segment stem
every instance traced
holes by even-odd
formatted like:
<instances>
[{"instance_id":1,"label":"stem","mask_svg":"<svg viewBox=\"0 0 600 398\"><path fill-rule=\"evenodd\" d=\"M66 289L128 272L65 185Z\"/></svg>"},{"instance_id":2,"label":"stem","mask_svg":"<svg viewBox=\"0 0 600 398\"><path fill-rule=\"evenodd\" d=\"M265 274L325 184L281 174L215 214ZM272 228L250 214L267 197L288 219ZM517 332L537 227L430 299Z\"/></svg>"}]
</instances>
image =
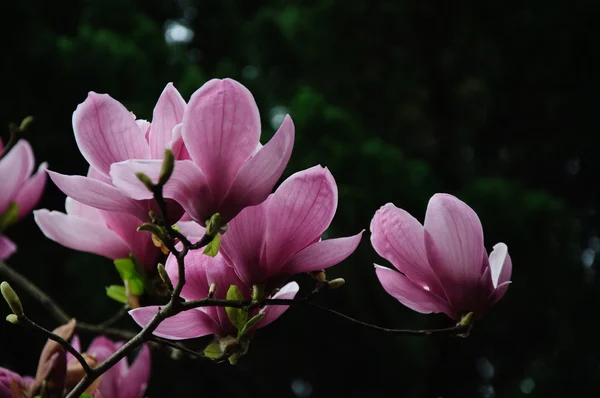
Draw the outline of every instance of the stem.
<instances>
[{"instance_id":1,"label":"stem","mask_svg":"<svg viewBox=\"0 0 600 398\"><path fill-rule=\"evenodd\" d=\"M58 343L76 358L82 366L86 373L92 370L83 357L71 344L61 337L48 330L37 324L24 315L19 317L19 321L24 323L28 326L41 332L49 339L54 341Z\"/></svg>"},{"instance_id":2,"label":"stem","mask_svg":"<svg viewBox=\"0 0 600 398\"><path fill-rule=\"evenodd\" d=\"M1 152L0 153L0 160L9 152L16 143L17 141L17 133L11 130L10 134L9 139L4 147L3 151Z\"/></svg>"},{"instance_id":3,"label":"stem","mask_svg":"<svg viewBox=\"0 0 600 398\"><path fill-rule=\"evenodd\" d=\"M104 329L109 327L113 325L119 321L126 315L128 314L128 312L129 306L125 305L119 309L119 311L109 318L103 322L97 325L100 328Z\"/></svg>"}]
</instances>

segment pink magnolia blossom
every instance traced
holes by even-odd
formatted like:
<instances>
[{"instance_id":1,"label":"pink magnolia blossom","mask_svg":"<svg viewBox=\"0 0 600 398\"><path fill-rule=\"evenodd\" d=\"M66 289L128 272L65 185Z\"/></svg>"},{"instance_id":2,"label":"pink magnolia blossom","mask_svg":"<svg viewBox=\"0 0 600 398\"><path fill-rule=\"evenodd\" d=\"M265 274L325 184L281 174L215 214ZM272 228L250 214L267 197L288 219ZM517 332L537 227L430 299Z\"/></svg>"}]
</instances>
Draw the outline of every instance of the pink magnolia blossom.
<instances>
[{"instance_id":1,"label":"pink magnolia blossom","mask_svg":"<svg viewBox=\"0 0 600 398\"><path fill-rule=\"evenodd\" d=\"M336 212L338 195L335 180L327 168L316 166L296 173L287 179L260 205L246 208L230 223L227 231L223 236L220 251L227 262L233 266L242 281L248 285L263 285L269 290L278 286L289 276L300 273L322 270L339 263L345 259L358 247L363 231L353 236L326 240L319 240L329 226Z\"/></svg>"},{"instance_id":2,"label":"pink magnolia blossom","mask_svg":"<svg viewBox=\"0 0 600 398\"><path fill-rule=\"evenodd\" d=\"M199 251L192 251L185 257L186 281L181 296L187 300L194 300L207 298L210 286L213 282L216 286L214 298L219 299L225 299L230 286L234 285L238 287L246 299L250 299L252 289L241 280L220 254L210 257ZM229 319L224 307L202 307L183 312L162 322L154 334L158 336L174 340L189 339L211 334L221 337L228 335L236 335L236 329ZM275 320L287 310L288 306L267 306L260 310L266 315L256 324L255 328L263 328ZM158 306L149 306L131 310L130 314L141 327L145 326L157 312ZM292 282L284 286L273 298L293 299L299 290L298 283ZM170 254L166 264L166 268L172 282L176 284L178 279L177 260ZM249 317L256 315L259 309L250 312ZM180 223L180 230L185 230L184 223ZM200 238L203 233L193 235Z\"/></svg>"},{"instance_id":3,"label":"pink magnolia blossom","mask_svg":"<svg viewBox=\"0 0 600 398\"><path fill-rule=\"evenodd\" d=\"M5 368L0 367L0 398L11 398L15 397L19 398L28 396L28 391L29 387L33 382L33 378L29 377L23 377L20 375Z\"/></svg>"},{"instance_id":4,"label":"pink magnolia blossom","mask_svg":"<svg viewBox=\"0 0 600 398\"><path fill-rule=\"evenodd\" d=\"M488 258L484 245L482 226L476 213L465 203L448 194L436 194L430 199L423 225L408 213L389 203L377 211L371 223L371 242L378 254L391 262L398 271L375 265L377 275L382 285L387 292L406 306L420 313L444 313L456 320L469 312L474 312L477 317L481 316L504 295L510 283L512 263L505 243L497 243Z\"/></svg>"},{"instance_id":5,"label":"pink magnolia blossom","mask_svg":"<svg viewBox=\"0 0 600 398\"><path fill-rule=\"evenodd\" d=\"M121 359L118 363L102 375L94 395L95 397L114 398L141 398L148 385L151 369L151 357L149 348L144 344L131 365L126 358ZM84 355L98 364L104 361L120 348L125 343L121 342L114 342L103 336L96 338L92 341ZM83 370L77 359L70 354L67 354L67 364L68 374L79 374L83 377ZM73 339L72 344L77 350L81 352L79 340L76 335Z\"/></svg>"},{"instance_id":6,"label":"pink magnolia blossom","mask_svg":"<svg viewBox=\"0 0 600 398\"><path fill-rule=\"evenodd\" d=\"M215 213L220 213L224 223L230 221L245 207L259 204L267 198L286 166L291 154L294 138L294 128L291 118L287 116L273 138L263 147L259 142L261 127L258 108L251 93L241 84L231 79L214 79L205 84L193 94L184 112L181 128L181 132L186 149L175 164L173 175L164 188L164 196L178 202L192 219L202 224ZM153 196L135 176L135 172L144 172L156 182L161 168L161 162L156 160L131 160L113 164L110 169L113 184L132 198L139 200L149 199Z\"/></svg>"},{"instance_id":7,"label":"pink magnolia blossom","mask_svg":"<svg viewBox=\"0 0 600 398\"><path fill-rule=\"evenodd\" d=\"M153 246L150 233L136 232L137 227L149 219L148 210L157 210L153 200L134 200L120 192L112 183L109 174L111 164L128 159L162 159L165 148L170 147L177 157L185 151L179 130L176 126L181 122L186 104L172 84L168 84L161 95L154 110L152 123L137 119L121 104L106 94L90 93L85 101L79 105L73 115L73 126L76 140L82 154L90 165L88 176L71 176L49 171L50 176L55 183L68 197L66 204L67 214L42 210L36 212L36 221L46 236L67 247L106 256L112 259L126 257L132 252L141 263L153 268L160 249ZM168 213L176 219L182 214L181 207L170 200Z\"/></svg>"},{"instance_id":8,"label":"pink magnolia blossom","mask_svg":"<svg viewBox=\"0 0 600 398\"><path fill-rule=\"evenodd\" d=\"M4 148L2 141L0 139L0 154L4 155L0 160L0 179L1 183L0 194L0 219L6 214L12 206L17 205L17 220L28 214L35 206L39 200L43 191L46 181L46 175L45 170L48 164L44 163L40 165L36 173L32 175L35 162L34 156L30 144L26 141L21 139L5 154L3 154ZM16 245L3 234L3 230L8 226L0 222L0 260L6 259L16 251Z\"/></svg>"}]
</instances>

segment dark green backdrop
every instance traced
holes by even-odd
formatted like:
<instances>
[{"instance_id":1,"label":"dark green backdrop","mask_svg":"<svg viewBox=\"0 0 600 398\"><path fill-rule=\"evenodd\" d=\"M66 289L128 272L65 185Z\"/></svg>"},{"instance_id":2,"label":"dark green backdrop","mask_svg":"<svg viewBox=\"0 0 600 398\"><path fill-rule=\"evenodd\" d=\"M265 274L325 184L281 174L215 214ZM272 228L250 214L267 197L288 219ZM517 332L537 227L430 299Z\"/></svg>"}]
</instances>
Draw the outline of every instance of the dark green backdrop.
<instances>
[{"instance_id":1,"label":"dark green backdrop","mask_svg":"<svg viewBox=\"0 0 600 398\"><path fill-rule=\"evenodd\" d=\"M256 336L249 354L235 367L196 360L171 361L166 355L155 355L148 397L523 397L591 397L600 394L600 360L597 337L600 290L594 257L600 250L598 207L600 203L598 114L600 65L598 8L593 1L550 2L540 1L441 2L425 0L199 1L138 0L66 1L2 1L2 55L0 127L32 113L37 119L28 134L38 160L47 160L52 170L70 174L85 174L86 164L75 146L70 115L90 90L110 93L142 118L151 118L152 107L167 82L173 81L185 98L211 77L233 77L252 90L261 110L264 143L273 133L271 120L288 111L296 124L296 144L286 175L318 163L330 168L338 183L341 200L329 236L349 235L367 227L375 210L390 200L422 220L428 198L435 192L451 192L470 204L482 218L488 251L497 241L507 242L513 261L513 283L504 299L475 328L469 339L400 337L367 330L315 310L295 308ZM106 318L119 307L104 296L104 286L119 281L110 260L67 250L41 236L31 216L7 232L20 246L10 264L47 290L74 316L93 323ZM371 264L379 260L366 234L357 252L329 273L346 279L347 287L324 298L324 304L363 320L389 327L442 327L451 324L443 315L416 315L385 294L376 281ZM0 365L33 374L43 337L3 322L0 327ZM63 210L64 196L50 183L39 207ZM50 328L57 325L35 302L23 296L29 315ZM190 42L167 43L164 36L184 40L190 34L195 34ZM308 278L298 277L304 287L311 287Z\"/></svg>"}]
</instances>

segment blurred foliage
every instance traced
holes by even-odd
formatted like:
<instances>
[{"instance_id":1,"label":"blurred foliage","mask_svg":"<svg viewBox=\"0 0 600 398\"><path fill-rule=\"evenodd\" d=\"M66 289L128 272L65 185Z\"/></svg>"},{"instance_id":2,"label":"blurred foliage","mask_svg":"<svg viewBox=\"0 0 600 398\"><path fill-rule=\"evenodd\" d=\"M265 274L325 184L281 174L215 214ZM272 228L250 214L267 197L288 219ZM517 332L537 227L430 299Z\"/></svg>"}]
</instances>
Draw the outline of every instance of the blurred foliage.
<instances>
[{"instance_id":1,"label":"blurred foliage","mask_svg":"<svg viewBox=\"0 0 600 398\"><path fill-rule=\"evenodd\" d=\"M160 0L47 1L4 2L2 6L4 42L0 126L32 114L36 119L27 134L39 159L48 161L52 170L72 174L85 174L87 164L77 152L69 117L90 90L110 93L142 118L150 118L154 103L167 82L172 81L186 98L209 78L227 76L239 80L253 92L261 110L265 143L285 112L290 112L296 126L296 144L286 175L318 163L330 168L339 185L339 209L328 236L342 236L366 229L375 210L390 201L422 220L428 198L435 192L451 192L473 206L483 222L488 250L499 240L508 243L514 266L513 282L505 298L475 328L469 339L400 337L366 330L313 309L293 308L282 319L257 334L248 354L235 367L191 360L170 361L165 354L156 354L148 396L283 397L521 397L597 396L600 392L600 352L595 344L600 300L594 255L599 252L598 227L599 183L597 96L600 60L595 41L599 33L596 3L582 0L551 4L542 0L462 3L400 0L240 1ZM109 260L70 251L44 239L30 217L7 232L20 246L10 263L52 294L71 314L85 321L99 322L119 308L104 295L104 287L120 280ZM357 253L328 273L346 278L347 286L325 297L321 302L359 319L391 327L441 327L450 324L443 316L416 315L385 294L376 281L371 263L386 263L371 249L367 232ZM0 364L31 375L43 339L38 335L1 322ZM63 210L65 197L50 183L40 207ZM57 325L31 298L22 298L29 315L50 328ZM191 42L167 43L165 35L173 24L192 29ZM310 289L310 278L298 277L303 288Z\"/></svg>"}]
</instances>

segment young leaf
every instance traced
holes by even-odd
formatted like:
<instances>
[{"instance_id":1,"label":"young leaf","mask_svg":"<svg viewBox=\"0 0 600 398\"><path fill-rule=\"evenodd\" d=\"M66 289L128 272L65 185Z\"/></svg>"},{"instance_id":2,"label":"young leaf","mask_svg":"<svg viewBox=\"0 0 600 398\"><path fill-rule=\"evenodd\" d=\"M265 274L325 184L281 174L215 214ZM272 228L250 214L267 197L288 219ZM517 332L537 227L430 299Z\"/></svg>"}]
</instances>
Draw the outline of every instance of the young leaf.
<instances>
[{"instance_id":1,"label":"young leaf","mask_svg":"<svg viewBox=\"0 0 600 398\"><path fill-rule=\"evenodd\" d=\"M205 254L211 257L215 257L217 255L220 245L221 241L221 237L220 234L216 234L212 240L206 246L203 252L203 254Z\"/></svg>"},{"instance_id":2,"label":"young leaf","mask_svg":"<svg viewBox=\"0 0 600 398\"><path fill-rule=\"evenodd\" d=\"M250 330L253 326L254 327L265 315L264 311L256 315L247 321L238 333L238 339L240 339L246 335Z\"/></svg>"},{"instance_id":3,"label":"young leaf","mask_svg":"<svg viewBox=\"0 0 600 398\"><path fill-rule=\"evenodd\" d=\"M122 258L114 260L114 264L121 277L123 281L128 281L130 290L133 295L139 296L144 293L144 279L137 270L136 264L133 258Z\"/></svg>"},{"instance_id":4,"label":"young leaf","mask_svg":"<svg viewBox=\"0 0 600 398\"><path fill-rule=\"evenodd\" d=\"M7 209L4 213L0 214L0 232L4 231L7 228L16 222L18 217L19 208L17 202L10 202Z\"/></svg>"},{"instance_id":5,"label":"young leaf","mask_svg":"<svg viewBox=\"0 0 600 398\"><path fill-rule=\"evenodd\" d=\"M234 326L239 330L243 328L246 323L248 319L248 313L241 308L225 307L229 319ZM244 297L239 289L236 285L231 285L227 293L226 299L233 301L243 301Z\"/></svg>"},{"instance_id":6,"label":"young leaf","mask_svg":"<svg viewBox=\"0 0 600 398\"><path fill-rule=\"evenodd\" d=\"M125 288L124 286L116 285L112 285L107 287L106 288L106 293L108 297L114 300L123 304L127 304L127 298Z\"/></svg>"},{"instance_id":7,"label":"young leaf","mask_svg":"<svg viewBox=\"0 0 600 398\"><path fill-rule=\"evenodd\" d=\"M219 358L222 354L222 352L221 348L219 344L211 344L206 347L204 351L204 355L208 358L213 359Z\"/></svg>"}]
</instances>

